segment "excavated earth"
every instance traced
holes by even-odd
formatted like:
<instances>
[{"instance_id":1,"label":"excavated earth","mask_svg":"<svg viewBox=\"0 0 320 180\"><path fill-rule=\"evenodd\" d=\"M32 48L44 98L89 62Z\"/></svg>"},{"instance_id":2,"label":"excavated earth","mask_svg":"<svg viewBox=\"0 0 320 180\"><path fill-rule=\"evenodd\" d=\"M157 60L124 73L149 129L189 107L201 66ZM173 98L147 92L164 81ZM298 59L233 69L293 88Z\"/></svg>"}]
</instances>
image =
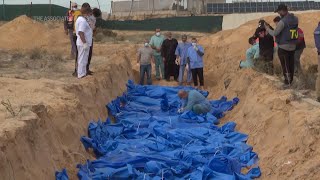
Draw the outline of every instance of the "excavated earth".
<instances>
[{"instance_id":1,"label":"excavated earth","mask_svg":"<svg viewBox=\"0 0 320 180\"><path fill-rule=\"evenodd\" d=\"M86 152L79 141L81 135L85 135L87 131L87 125L90 120L105 119L108 115L105 104L110 101L125 90L125 84L128 79L137 79L138 73L138 66L136 62L136 51L140 44L125 42L104 43L100 42L95 43L92 64L93 75L80 80L71 76L74 65L74 61L68 58L69 52L68 38L63 33L62 24L43 24L35 22L23 16L1 26L0 43L0 98L2 102L0 106L0 173L3 179L54 179L54 172L63 168L67 168L72 179L76 178L76 170L75 165L93 157L90 152ZM210 98L218 98L223 95L231 98L237 95L240 99L240 103L222 119L222 123L229 121L234 121L238 124L237 129L242 132L249 134L248 142L260 156L260 165L262 172L262 179L319 179L320 157L320 115L319 104L314 101L314 89L296 86L300 88L282 89L280 76L270 76L259 73L253 70L239 70L238 65L240 60L244 58L245 50L249 47L247 40L253 33L257 25L257 20L245 24L236 29L224 31L211 35L205 35L199 40L205 49L205 80L206 88L210 93ZM307 13L299 15L301 27L305 32L307 47L302 57L303 68L307 70L315 66L317 62L312 33L317 23L317 18L320 13ZM164 85L177 85L172 82L154 81L154 83ZM298 78L294 83L299 84L302 80ZM270 23L273 17L266 17ZM279 59L274 59L277 67Z\"/></svg>"}]
</instances>

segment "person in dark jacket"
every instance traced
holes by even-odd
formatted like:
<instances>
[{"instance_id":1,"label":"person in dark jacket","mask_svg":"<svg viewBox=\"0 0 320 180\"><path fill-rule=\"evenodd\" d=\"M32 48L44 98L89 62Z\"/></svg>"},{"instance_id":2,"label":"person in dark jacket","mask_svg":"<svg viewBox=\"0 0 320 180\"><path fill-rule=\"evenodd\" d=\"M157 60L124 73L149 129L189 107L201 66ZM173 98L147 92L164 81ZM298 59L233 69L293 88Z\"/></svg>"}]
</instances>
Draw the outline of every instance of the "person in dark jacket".
<instances>
[{"instance_id":1,"label":"person in dark jacket","mask_svg":"<svg viewBox=\"0 0 320 180\"><path fill-rule=\"evenodd\" d=\"M316 89L317 101L320 102L320 22L319 22L317 27L314 32L314 35L315 45L317 49L318 57L318 73L316 83Z\"/></svg>"},{"instance_id":2,"label":"person in dark jacket","mask_svg":"<svg viewBox=\"0 0 320 180\"><path fill-rule=\"evenodd\" d=\"M280 4L275 12L279 12L278 13L282 18L277 25L275 29L276 30L271 30L270 25L266 23L265 22L265 27L268 33L271 35L276 37L276 41L278 45L278 54L281 64L283 72L284 78L284 87L287 87L291 85L293 81L294 69L294 54L296 49L296 45L298 40L298 18L292 14L288 12L288 7L284 4Z\"/></svg>"},{"instance_id":3,"label":"person in dark jacket","mask_svg":"<svg viewBox=\"0 0 320 180\"><path fill-rule=\"evenodd\" d=\"M167 34L167 39L163 41L161 49L161 54L163 58L164 63L165 79L168 81L170 81L170 77L173 76L175 81L178 81L179 71L179 64L178 66L175 62L176 58L175 51L178 45L178 41L174 38L172 38L172 34L173 33L169 32Z\"/></svg>"},{"instance_id":4,"label":"person in dark jacket","mask_svg":"<svg viewBox=\"0 0 320 180\"><path fill-rule=\"evenodd\" d=\"M257 69L268 74L273 75L273 62L274 44L274 37L267 33L267 32L265 28L259 28L258 32L259 42L259 52L260 54L259 59L256 66L255 64L255 66Z\"/></svg>"},{"instance_id":5,"label":"person in dark jacket","mask_svg":"<svg viewBox=\"0 0 320 180\"><path fill-rule=\"evenodd\" d=\"M302 71L300 60L301 56L303 52L306 47L305 39L304 38L304 34L302 30L303 29L298 28L298 41L296 47L294 58L295 62L295 74L303 72Z\"/></svg>"}]
</instances>

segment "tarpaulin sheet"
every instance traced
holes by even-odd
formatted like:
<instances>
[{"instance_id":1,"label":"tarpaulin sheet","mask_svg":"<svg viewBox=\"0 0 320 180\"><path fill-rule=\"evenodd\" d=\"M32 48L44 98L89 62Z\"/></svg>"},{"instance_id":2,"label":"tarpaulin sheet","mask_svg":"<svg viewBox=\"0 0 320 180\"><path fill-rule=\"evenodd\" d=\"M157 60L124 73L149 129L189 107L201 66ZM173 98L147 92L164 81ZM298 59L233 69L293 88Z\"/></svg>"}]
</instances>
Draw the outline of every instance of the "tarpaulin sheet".
<instances>
[{"instance_id":1,"label":"tarpaulin sheet","mask_svg":"<svg viewBox=\"0 0 320 180\"><path fill-rule=\"evenodd\" d=\"M232 121L221 126L217 126L219 118L223 117L223 113L230 110L238 103L239 99L235 98L229 101L224 97L218 100L211 101L212 111L204 115L197 115L192 112L176 113L181 104L177 94L180 89L192 90L192 87L172 87L135 85L132 81L128 81L127 92L107 105L110 115L115 117L116 123L111 124L109 118L104 122L90 122L88 129L88 137L81 137L81 141L86 149L92 148L98 160L88 161L83 165L78 165L79 170L78 175L80 180L99 179L202 179L252 179L260 176L261 172L257 165L258 155L252 151L252 147L246 144L248 136L235 131L236 124ZM62 180L67 177L66 171L56 172L56 179ZM205 97L209 94L205 91L200 91Z\"/></svg>"}]
</instances>

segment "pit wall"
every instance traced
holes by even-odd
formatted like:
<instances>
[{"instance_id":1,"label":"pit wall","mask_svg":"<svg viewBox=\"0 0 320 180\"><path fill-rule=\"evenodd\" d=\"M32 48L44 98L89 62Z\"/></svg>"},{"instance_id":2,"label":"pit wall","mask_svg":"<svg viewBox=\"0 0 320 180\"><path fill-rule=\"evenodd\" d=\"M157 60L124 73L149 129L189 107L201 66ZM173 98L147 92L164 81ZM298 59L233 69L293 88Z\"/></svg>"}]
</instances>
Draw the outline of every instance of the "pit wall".
<instances>
[{"instance_id":1,"label":"pit wall","mask_svg":"<svg viewBox=\"0 0 320 180\"><path fill-rule=\"evenodd\" d=\"M117 96L122 94L126 88L125 84L132 76L132 69L130 61L120 53L114 55L109 59L117 59L117 61L111 62L105 66L101 65L94 75L79 81L74 79L57 82L49 80L42 83L43 79L36 84L38 89L48 88L47 90L33 94L36 99L43 94L52 95L52 98L42 98L42 102L34 103L23 107L23 116L10 119L3 126L0 133L0 169L1 179L9 180L14 179L35 180L54 179L54 172L63 168L67 168L71 179L75 179L77 170L74 166L79 163L84 163L86 159L93 159L89 153L85 151L80 141L80 137L87 134L87 126L90 120L105 120L108 114L105 105ZM34 83L35 80L26 80L12 79L12 82L16 84L16 87ZM25 86L26 91L30 86ZM31 91L36 91L32 88Z\"/></svg>"}]
</instances>

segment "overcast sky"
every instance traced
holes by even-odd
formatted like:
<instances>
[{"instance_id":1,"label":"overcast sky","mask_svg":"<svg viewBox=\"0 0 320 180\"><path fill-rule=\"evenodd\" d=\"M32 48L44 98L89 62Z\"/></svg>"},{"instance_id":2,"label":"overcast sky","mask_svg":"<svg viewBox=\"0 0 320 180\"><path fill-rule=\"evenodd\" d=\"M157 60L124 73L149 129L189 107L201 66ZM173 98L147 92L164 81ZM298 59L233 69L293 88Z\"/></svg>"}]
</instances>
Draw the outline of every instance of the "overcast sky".
<instances>
[{"instance_id":1,"label":"overcast sky","mask_svg":"<svg viewBox=\"0 0 320 180\"><path fill-rule=\"evenodd\" d=\"M98 7L98 1L99 1L100 5L102 11L106 12L110 12L111 2L112 0L73 0L71 0L76 2L79 4L83 4L81 3L87 2L93 7ZM5 4L30 4L31 1L35 4L47 4L51 1L50 0L4 0L5 2ZM68 7L69 5L70 0L51 0L52 5L53 4L56 4L62 6ZM227 2L232 2L232 0L227 0ZM114 0L115 1L124 1L122 0ZM282 1L290 1L288 0L281 0ZM2 4L2 0L0 0L1 5ZM268 1L266 0L261 0L263 1ZM297 1L295 0L290 0L292 1ZM277 0L277 1L281 1L279 0ZM269 0L272 1L274 0ZM319 0L314 0L317 1ZM235 1L237 0L233 0Z\"/></svg>"}]
</instances>

